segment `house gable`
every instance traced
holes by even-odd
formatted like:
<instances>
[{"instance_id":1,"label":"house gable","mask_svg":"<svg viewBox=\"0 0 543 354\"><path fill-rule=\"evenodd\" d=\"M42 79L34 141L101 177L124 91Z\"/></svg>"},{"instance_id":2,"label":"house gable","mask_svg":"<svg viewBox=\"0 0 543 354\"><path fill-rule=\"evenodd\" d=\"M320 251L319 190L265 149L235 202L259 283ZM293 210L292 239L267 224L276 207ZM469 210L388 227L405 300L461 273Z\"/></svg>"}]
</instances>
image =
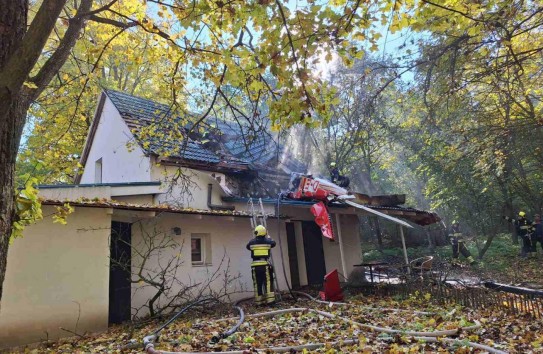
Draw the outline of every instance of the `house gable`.
<instances>
[{"instance_id":1,"label":"house gable","mask_svg":"<svg viewBox=\"0 0 543 354\"><path fill-rule=\"evenodd\" d=\"M86 142L81 161L84 169L82 174L76 178L76 184L135 182L151 182L151 163L150 158L137 144L133 144L134 137L112 100L103 92Z\"/></svg>"}]
</instances>

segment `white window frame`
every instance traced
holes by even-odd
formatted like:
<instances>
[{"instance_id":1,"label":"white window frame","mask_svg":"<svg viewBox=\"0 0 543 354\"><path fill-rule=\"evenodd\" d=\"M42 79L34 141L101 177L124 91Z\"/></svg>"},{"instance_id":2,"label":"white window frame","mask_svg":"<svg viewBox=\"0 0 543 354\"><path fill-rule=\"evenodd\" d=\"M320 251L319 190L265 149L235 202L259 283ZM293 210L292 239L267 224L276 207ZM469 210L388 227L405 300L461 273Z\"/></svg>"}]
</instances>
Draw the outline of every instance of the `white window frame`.
<instances>
[{"instance_id":1,"label":"white window frame","mask_svg":"<svg viewBox=\"0 0 543 354\"><path fill-rule=\"evenodd\" d=\"M206 266L211 265L212 261L211 248L210 234L200 233L191 233L191 243L190 241L191 248L191 262L192 266ZM200 240L201 256L201 260L197 261L192 261L192 240L196 239Z\"/></svg>"},{"instance_id":2,"label":"white window frame","mask_svg":"<svg viewBox=\"0 0 543 354\"><path fill-rule=\"evenodd\" d=\"M98 184L103 182L103 161L101 157L100 159L96 160L95 163L95 170L94 183Z\"/></svg>"}]
</instances>

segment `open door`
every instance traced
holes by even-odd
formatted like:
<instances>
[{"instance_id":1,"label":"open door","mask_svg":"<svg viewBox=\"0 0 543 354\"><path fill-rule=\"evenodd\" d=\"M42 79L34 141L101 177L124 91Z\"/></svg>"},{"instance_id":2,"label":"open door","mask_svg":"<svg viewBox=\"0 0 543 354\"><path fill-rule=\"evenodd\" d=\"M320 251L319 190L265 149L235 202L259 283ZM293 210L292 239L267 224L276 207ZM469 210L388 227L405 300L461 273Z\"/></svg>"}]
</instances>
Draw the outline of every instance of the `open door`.
<instances>
[{"instance_id":1,"label":"open door","mask_svg":"<svg viewBox=\"0 0 543 354\"><path fill-rule=\"evenodd\" d=\"M111 227L110 256L109 302L109 324L118 324L130 320L131 316L131 285L130 278L131 256L131 224L113 221Z\"/></svg>"},{"instance_id":2,"label":"open door","mask_svg":"<svg viewBox=\"0 0 543 354\"><path fill-rule=\"evenodd\" d=\"M326 273L325 260L323 246L323 238L321 230L315 222L311 221L302 221L302 228L304 251L307 273L308 285L317 285L322 284Z\"/></svg>"}]
</instances>

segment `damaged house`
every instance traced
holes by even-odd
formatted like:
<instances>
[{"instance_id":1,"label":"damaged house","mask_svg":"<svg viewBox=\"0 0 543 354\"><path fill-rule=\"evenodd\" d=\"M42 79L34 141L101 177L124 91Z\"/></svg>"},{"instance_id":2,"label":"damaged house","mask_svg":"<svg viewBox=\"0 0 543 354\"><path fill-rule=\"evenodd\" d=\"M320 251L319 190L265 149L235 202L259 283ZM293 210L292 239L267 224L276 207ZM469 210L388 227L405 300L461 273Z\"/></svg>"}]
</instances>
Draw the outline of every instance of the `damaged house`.
<instances>
[{"instance_id":1,"label":"damaged house","mask_svg":"<svg viewBox=\"0 0 543 354\"><path fill-rule=\"evenodd\" d=\"M283 146L278 146L268 134L243 134L241 124L209 118L199 124L197 129L183 128L181 143L173 145L171 137L146 135L145 131L159 126L165 134L172 131L166 123L175 122L168 106L112 90L105 90L101 95L81 158L83 170L72 185L40 186L44 216L52 214L57 207L68 203L74 209L67 219L67 225L60 225L47 217L24 230L24 237L15 240L10 248L0 316L0 348L52 339L77 333L105 330L108 325L173 309L178 303L209 293L226 301L252 295L250 256L244 245L252 238L252 202L256 213L266 215L269 235L278 242L273 254L279 290L287 290L287 282L294 287L321 283L326 273L336 268L346 279L361 260L358 217L368 212L346 205L331 205L329 211L334 231L339 237L334 240L324 238L310 211L313 201L277 197L288 188L291 172L304 172L304 166L295 160ZM369 208L424 226L439 220L436 214L399 206L385 197L383 201L367 197L361 201Z\"/></svg>"}]
</instances>

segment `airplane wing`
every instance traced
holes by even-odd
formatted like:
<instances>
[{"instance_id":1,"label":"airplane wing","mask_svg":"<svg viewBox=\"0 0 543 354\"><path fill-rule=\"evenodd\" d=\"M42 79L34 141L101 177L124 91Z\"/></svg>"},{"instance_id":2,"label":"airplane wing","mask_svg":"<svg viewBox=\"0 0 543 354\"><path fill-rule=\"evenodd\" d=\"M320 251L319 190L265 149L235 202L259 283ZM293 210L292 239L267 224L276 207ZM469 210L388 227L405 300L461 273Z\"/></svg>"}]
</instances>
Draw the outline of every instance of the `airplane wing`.
<instances>
[{"instance_id":1,"label":"airplane wing","mask_svg":"<svg viewBox=\"0 0 543 354\"><path fill-rule=\"evenodd\" d=\"M397 218L388 215L372 209L362 205L356 203L346 199L342 199L343 202L356 208L358 208L373 214L380 216L398 224L411 228L412 228L412 226L406 222Z\"/></svg>"}]
</instances>

